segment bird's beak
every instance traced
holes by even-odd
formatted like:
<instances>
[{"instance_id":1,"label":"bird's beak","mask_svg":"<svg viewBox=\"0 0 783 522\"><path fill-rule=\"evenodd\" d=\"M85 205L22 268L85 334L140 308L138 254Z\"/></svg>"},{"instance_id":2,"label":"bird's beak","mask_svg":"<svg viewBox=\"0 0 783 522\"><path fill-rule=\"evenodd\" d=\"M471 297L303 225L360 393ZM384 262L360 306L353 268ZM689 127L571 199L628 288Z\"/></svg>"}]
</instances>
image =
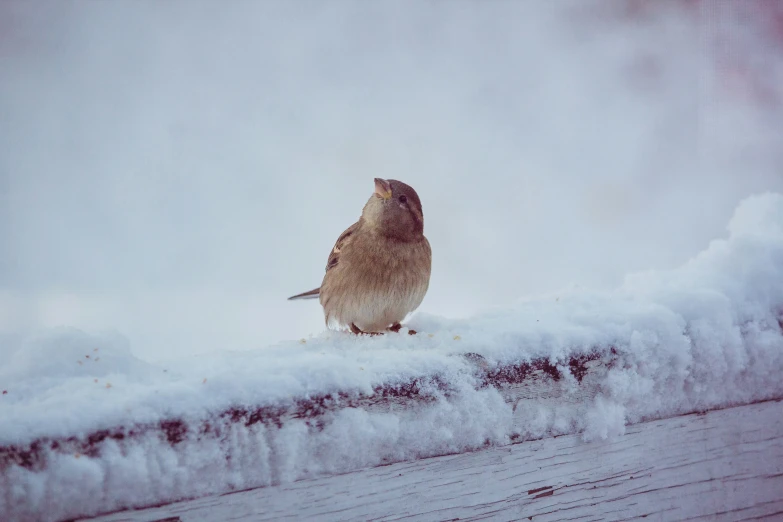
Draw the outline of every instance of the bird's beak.
<instances>
[{"instance_id":1,"label":"bird's beak","mask_svg":"<svg viewBox=\"0 0 783 522\"><path fill-rule=\"evenodd\" d=\"M375 186L375 193L385 200L391 199L392 195L392 191L391 186L389 182L383 179L379 178L374 178Z\"/></svg>"}]
</instances>

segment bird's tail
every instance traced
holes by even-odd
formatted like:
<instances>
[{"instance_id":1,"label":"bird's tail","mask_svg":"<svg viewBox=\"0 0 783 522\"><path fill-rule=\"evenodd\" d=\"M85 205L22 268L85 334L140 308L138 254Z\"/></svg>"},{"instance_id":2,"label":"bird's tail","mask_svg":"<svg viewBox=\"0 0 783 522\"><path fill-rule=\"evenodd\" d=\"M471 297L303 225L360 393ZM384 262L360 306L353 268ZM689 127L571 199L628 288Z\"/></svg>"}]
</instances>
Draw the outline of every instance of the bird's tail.
<instances>
[{"instance_id":1,"label":"bird's tail","mask_svg":"<svg viewBox=\"0 0 783 522\"><path fill-rule=\"evenodd\" d=\"M288 298L288 300L308 299L312 299L319 298L320 294L320 287L319 287L312 290L299 294L293 296Z\"/></svg>"}]
</instances>

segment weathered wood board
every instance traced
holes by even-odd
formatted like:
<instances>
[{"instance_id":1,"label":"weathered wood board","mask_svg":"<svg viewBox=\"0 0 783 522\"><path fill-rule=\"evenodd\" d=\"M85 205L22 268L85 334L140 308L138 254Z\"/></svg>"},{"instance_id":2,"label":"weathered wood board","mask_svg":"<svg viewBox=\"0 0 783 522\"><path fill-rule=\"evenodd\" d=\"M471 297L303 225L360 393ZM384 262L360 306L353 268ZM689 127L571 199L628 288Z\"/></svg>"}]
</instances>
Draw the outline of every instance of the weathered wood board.
<instances>
[{"instance_id":1,"label":"weathered wood board","mask_svg":"<svg viewBox=\"0 0 783 522\"><path fill-rule=\"evenodd\" d=\"M433 458L369 469L345 474L183 502L146 510L121 512L91 520L106 522L150 522L163 519L186 522L206 521L319 520L466 520L603 521L642 518L646 520L708 520L712 521L783 520L783 401L767 402L643 423L627 427L626 434L613 440L585 443L576 435L532 441L470 453Z\"/></svg>"}]
</instances>

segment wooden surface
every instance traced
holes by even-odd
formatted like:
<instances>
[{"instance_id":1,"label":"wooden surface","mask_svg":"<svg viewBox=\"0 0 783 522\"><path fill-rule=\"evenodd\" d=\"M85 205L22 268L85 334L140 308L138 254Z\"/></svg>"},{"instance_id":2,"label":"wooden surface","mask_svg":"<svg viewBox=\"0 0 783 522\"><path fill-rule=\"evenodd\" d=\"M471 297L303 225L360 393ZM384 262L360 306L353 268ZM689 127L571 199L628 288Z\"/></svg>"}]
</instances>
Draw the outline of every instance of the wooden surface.
<instances>
[{"instance_id":1,"label":"wooden surface","mask_svg":"<svg viewBox=\"0 0 783 522\"><path fill-rule=\"evenodd\" d=\"M783 401L772 401L628 426L626 434L612 441L582 442L578 435L532 441L470 453L396 464L351 473L189 501L143 511L118 513L91 520L149 522L168 518L171 522L293 520L485 520L584 521L623 520L644 517L644 520L708 520L712 521L783 520Z\"/></svg>"}]
</instances>

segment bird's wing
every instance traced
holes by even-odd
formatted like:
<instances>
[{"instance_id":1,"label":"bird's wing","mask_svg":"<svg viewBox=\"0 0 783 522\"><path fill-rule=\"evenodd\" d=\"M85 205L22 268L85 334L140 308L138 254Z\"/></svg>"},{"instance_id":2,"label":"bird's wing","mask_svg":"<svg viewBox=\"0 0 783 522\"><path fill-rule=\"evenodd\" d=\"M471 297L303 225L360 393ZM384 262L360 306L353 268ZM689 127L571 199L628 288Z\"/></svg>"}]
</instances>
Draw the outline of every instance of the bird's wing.
<instances>
[{"instance_id":1,"label":"bird's wing","mask_svg":"<svg viewBox=\"0 0 783 522\"><path fill-rule=\"evenodd\" d=\"M326 270L327 272L338 264L341 251L351 242L353 234L358 230L361 221L357 221L340 235L330 253L327 263ZM319 298L320 296L320 287L288 298L288 300L310 299Z\"/></svg>"},{"instance_id":2,"label":"bird's wing","mask_svg":"<svg viewBox=\"0 0 783 522\"><path fill-rule=\"evenodd\" d=\"M338 265L341 252L348 245L349 245L353 238L353 234L357 231L360 225L361 221L357 221L342 233L337 240L329 256L326 267L326 272Z\"/></svg>"}]
</instances>

